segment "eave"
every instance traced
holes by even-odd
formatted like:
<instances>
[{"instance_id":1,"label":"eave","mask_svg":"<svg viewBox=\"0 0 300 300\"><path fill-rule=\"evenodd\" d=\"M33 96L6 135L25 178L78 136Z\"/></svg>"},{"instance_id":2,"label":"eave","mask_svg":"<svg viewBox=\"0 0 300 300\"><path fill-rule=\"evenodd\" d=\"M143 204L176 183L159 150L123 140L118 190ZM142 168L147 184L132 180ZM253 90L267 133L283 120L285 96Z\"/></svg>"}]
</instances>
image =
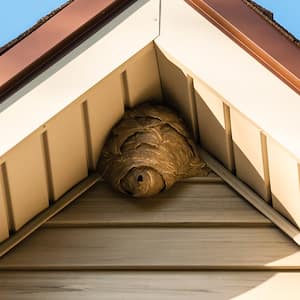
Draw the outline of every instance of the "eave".
<instances>
[{"instance_id":1,"label":"eave","mask_svg":"<svg viewBox=\"0 0 300 300\"><path fill-rule=\"evenodd\" d=\"M240 46L291 87L299 94L300 92L300 47L296 45L276 28L269 23L258 14L243 3L243 1L235 0L224 1L210 0L185 0L190 4L198 11Z\"/></svg>"},{"instance_id":2,"label":"eave","mask_svg":"<svg viewBox=\"0 0 300 300\"><path fill-rule=\"evenodd\" d=\"M21 84L29 80L31 76L44 69L87 37L94 30L98 28L136 0L109 0L103 1L91 0L88 5L82 0L76 0L65 8L28 36L20 41L13 47L0 56L0 101L10 90L14 90ZM285 82L298 93L300 92L300 60L299 47L292 43L274 27L271 26L257 14L239 0L232 0L224 2L209 0L185 0L216 26ZM34 43L34 49L31 48Z\"/></svg>"},{"instance_id":3,"label":"eave","mask_svg":"<svg viewBox=\"0 0 300 300\"><path fill-rule=\"evenodd\" d=\"M201 144L229 170L243 180L259 194L259 198L276 216L268 215L275 223L286 224L281 228L298 243L299 208L299 160L300 156L298 127L299 95L291 88L292 80L284 73L288 68L287 62L280 61L280 57L272 58L270 54L264 57L259 55L260 46L251 41L246 48L267 65L275 73L285 80L289 85L279 79L209 22L185 3L178 1L171 2L165 1L151 0L134 3L107 23L103 24L101 1L90 1L99 7L88 12L85 20L80 19L76 28L69 28L58 40L50 41L48 45L11 70L2 79L3 94L7 92L6 87L16 88L19 83L27 78L28 82L5 99L0 117L0 129L3 139L0 156L3 186L8 186L6 164L16 160L14 152L22 162L22 155L31 151L42 141L42 151L53 144L53 154L59 156L64 151L56 149L67 140L79 154L74 156L79 167L66 178L59 173L55 188L49 186L43 190L43 207L61 200L61 196L95 169L97 151L88 138L90 116L87 103L91 99L95 100L98 92L107 95L114 92L119 95L110 95L112 99L118 99L116 112L109 124L105 124L101 138L97 137L99 143L122 114L124 108L133 106L151 96L162 99L162 92L170 97L169 101L178 108L189 123L197 139L199 130ZM239 32L214 10L206 5L202 10L221 25L240 43L245 42L245 34ZM18 61L22 52L17 52L19 44L3 55L3 63L11 65L13 53L17 55L14 60ZM46 155L47 181L45 185L53 184L49 167L53 162L47 156L49 149L43 153L39 153L41 162ZM96 30L79 45L71 38L81 36L78 32L87 28ZM63 46L65 42L74 47L68 52L60 52L55 61L51 61L52 51ZM248 175L250 165L263 177L262 183ZM72 164L61 156L57 160L55 169L62 165L68 169ZM100 101L100 111L104 120L110 104ZM34 69L51 62L52 64L34 77L30 77ZM219 129L218 140L208 131L209 125ZM239 128L247 129L252 139L244 139ZM272 208L272 200L277 204L276 209L292 221L293 225ZM228 57L222 58L218 46L226 48ZM39 29L19 43L26 44L33 34L40 34ZM106 1L107 8L117 4L121 1ZM236 154L240 147L245 149L245 157ZM219 58L221 69L209 54ZM281 174L285 172L290 174L289 182ZM25 221L21 220L15 228L20 229ZM201 38L205 37L211 42L205 45ZM274 100L269 97L274 87ZM59 14L49 21L56 22ZM79 0L74 3L83 5L83 1ZM142 69L148 66L149 74ZM283 120L278 123L279 116L283 116ZM133 83L128 83L131 75ZM81 13L77 8L73 12ZM134 92L128 92L128 86ZM6 188L6 197L10 198ZM174 5L174 10L167 9ZM28 50L33 47L27 44ZM93 151L91 155L89 146Z\"/></svg>"},{"instance_id":4,"label":"eave","mask_svg":"<svg viewBox=\"0 0 300 300\"><path fill-rule=\"evenodd\" d=\"M30 79L32 75L36 75L61 57L89 36L94 29L102 26L123 10L127 6L136 0L90 0L88 3L83 0L75 0L42 25L21 40L11 48L0 55L0 102L7 93L15 91L20 86Z\"/></svg>"}]
</instances>

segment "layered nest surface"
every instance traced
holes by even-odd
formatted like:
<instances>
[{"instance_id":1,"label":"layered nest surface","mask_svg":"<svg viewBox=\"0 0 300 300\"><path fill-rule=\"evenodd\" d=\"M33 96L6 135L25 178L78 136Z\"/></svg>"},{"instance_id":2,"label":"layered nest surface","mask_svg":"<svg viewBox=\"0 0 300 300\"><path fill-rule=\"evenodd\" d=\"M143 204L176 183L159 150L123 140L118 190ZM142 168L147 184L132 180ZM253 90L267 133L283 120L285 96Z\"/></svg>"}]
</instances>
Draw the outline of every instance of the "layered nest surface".
<instances>
[{"instance_id":1,"label":"layered nest surface","mask_svg":"<svg viewBox=\"0 0 300 300\"><path fill-rule=\"evenodd\" d=\"M183 178L195 176L207 176L210 170L198 154L197 148L190 135L188 130L183 121L175 112L168 108L160 105L143 104L133 109L126 111L123 118L112 130L105 144L100 158L98 164L98 169L105 181L109 182L115 189L123 193L131 195L135 197L149 197L169 188L177 181Z\"/></svg>"}]
</instances>

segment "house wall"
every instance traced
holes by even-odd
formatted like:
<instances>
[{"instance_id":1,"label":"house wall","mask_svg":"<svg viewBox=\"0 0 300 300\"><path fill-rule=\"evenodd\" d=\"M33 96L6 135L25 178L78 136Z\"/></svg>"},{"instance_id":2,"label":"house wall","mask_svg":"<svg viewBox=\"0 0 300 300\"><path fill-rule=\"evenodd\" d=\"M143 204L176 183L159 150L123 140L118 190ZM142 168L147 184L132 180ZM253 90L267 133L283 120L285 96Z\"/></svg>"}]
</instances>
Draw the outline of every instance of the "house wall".
<instances>
[{"instance_id":1,"label":"house wall","mask_svg":"<svg viewBox=\"0 0 300 300\"><path fill-rule=\"evenodd\" d=\"M7 99L0 106L0 134L1 138L0 153L0 242L13 235L39 213L50 207L75 185L88 176L89 172L96 169L97 161L106 137L111 128L121 117L126 107L131 107L142 101L153 100L161 101L161 89L156 56L152 42L159 32L159 0L142 0L133 4L55 64Z\"/></svg>"},{"instance_id":2,"label":"house wall","mask_svg":"<svg viewBox=\"0 0 300 300\"><path fill-rule=\"evenodd\" d=\"M277 115L267 109L261 116L260 100L254 92L271 93L271 85L279 85L279 94L289 103L294 103L294 93L248 55L190 7L182 1L171 2L174 10L168 11L168 1L162 1L163 19L161 35L155 40L156 46L152 42L158 35L159 0L137 2L135 9L131 8L131 13L115 18L116 27L112 26L102 34L98 33L76 49L56 65L51 68L9 99L12 104L0 114L0 132L4 138L0 151L0 241L17 231L39 213L54 204L73 186L88 176L89 172L96 169L97 161L106 138L111 128L122 116L126 108L147 100L165 101L180 111L186 120L195 139L228 169L248 185L268 203L299 227L300 223L300 197L298 156L291 151L291 144L284 143L270 130L272 123L280 133L285 133L286 124L280 128L276 119ZM215 63L210 56L216 48L224 50L230 63L227 69ZM244 87L238 87L236 74L239 70L244 76L243 80L251 82L253 88L244 93ZM198 35L198 29L206 39L205 45L200 42L192 47L191 41L198 41L189 30ZM128 34L129 44L120 46L117 42L122 34ZM182 25L175 31L177 19L182 13L187 26ZM244 101L257 103L257 115L254 106L244 105ZM204 49L203 57L197 58L198 49ZM140 28L136 25L139 19L144 28ZM243 68L248 65L251 72L247 73ZM265 116L269 123L259 122ZM109 54L115 48L118 54ZM261 81L265 81L267 87L260 85ZM286 110L293 110L293 106L287 106ZM10 128L5 134L2 128ZM19 125L14 122L20 117ZM260 77L258 84L254 79ZM277 102L282 98L274 98ZM178 45L179 36L182 40ZM117 47L124 47L123 51Z\"/></svg>"},{"instance_id":3,"label":"house wall","mask_svg":"<svg viewBox=\"0 0 300 300\"><path fill-rule=\"evenodd\" d=\"M271 201L270 194L270 181L268 171L266 140L262 130L257 127L239 112L232 107L222 96L217 93L206 84L159 47L157 47L158 59L162 85L165 100L182 112L190 127L194 132L198 133L197 139L199 139L201 146L221 162L225 167L233 172L259 194L264 199L269 202Z\"/></svg>"},{"instance_id":4,"label":"house wall","mask_svg":"<svg viewBox=\"0 0 300 300\"><path fill-rule=\"evenodd\" d=\"M72 187L88 176L89 171L95 170L102 147L109 132L122 116L126 107L132 107L144 101L154 100L161 101L162 97L160 81L154 45L151 43L80 96L63 110L46 122L38 129L1 157L1 167L0 206L2 215L0 237L3 240L7 238L9 229L12 233L18 230L40 212L52 205L53 201L57 201Z\"/></svg>"},{"instance_id":5,"label":"house wall","mask_svg":"<svg viewBox=\"0 0 300 300\"><path fill-rule=\"evenodd\" d=\"M8 222L8 210L7 206L8 204L6 200L6 194L4 182L3 174L4 169L3 166L5 165L1 164L0 173L0 223L0 241L2 241L8 238L9 236L9 229L10 225Z\"/></svg>"},{"instance_id":6,"label":"house wall","mask_svg":"<svg viewBox=\"0 0 300 300\"><path fill-rule=\"evenodd\" d=\"M172 95L173 102L185 112L186 119L190 120L191 126L195 123L195 113L189 113L185 106L196 107L199 138L201 145L223 164L229 170L247 184L269 204L296 225L300 228L300 187L299 171L300 149L300 124L299 120L300 102L300 96L274 75L215 26L185 2L178 0L171 1L162 0L161 23L160 35L155 41L159 54L159 60L163 89L167 95ZM169 78L176 78L177 85L171 86ZM194 100L195 104L190 104L190 99ZM188 97L187 93L195 95ZM170 75L174 71L177 75Z\"/></svg>"}]
</instances>

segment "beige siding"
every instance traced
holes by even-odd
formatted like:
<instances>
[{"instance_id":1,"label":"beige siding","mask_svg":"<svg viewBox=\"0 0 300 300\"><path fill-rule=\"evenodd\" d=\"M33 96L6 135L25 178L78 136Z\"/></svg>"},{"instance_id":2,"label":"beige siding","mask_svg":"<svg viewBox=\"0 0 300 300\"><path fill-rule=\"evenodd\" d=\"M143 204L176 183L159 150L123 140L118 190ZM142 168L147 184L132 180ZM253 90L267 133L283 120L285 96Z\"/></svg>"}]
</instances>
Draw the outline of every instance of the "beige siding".
<instances>
[{"instance_id":1,"label":"beige siding","mask_svg":"<svg viewBox=\"0 0 300 300\"><path fill-rule=\"evenodd\" d=\"M122 116L124 111L123 94L120 76L118 73L113 73L109 76L101 81L84 95L87 100L88 118L90 133L90 139L92 151L92 168L95 169L101 150L108 135L111 129Z\"/></svg>"},{"instance_id":2,"label":"beige siding","mask_svg":"<svg viewBox=\"0 0 300 300\"><path fill-rule=\"evenodd\" d=\"M273 140L270 138L268 138L268 150L270 173L270 178L272 197L273 207L289 219L300 228L300 200L299 177L299 165L297 160L289 153Z\"/></svg>"},{"instance_id":3,"label":"beige siding","mask_svg":"<svg viewBox=\"0 0 300 300\"><path fill-rule=\"evenodd\" d=\"M198 115L198 121L201 146L208 151L220 161L229 169L233 169L231 138L229 118L229 111L227 106L225 106L220 96L219 96L199 80L195 80L194 84L195 88L195 96Z\"/></svg>"},{"instance_id":4,"label":"beige siding","mask_svg":"<svg viewBox=\"0 0 300 300\"><path fill-rule=\"evenodd\" d=\"M104 142L111 128L121 117L124 111L124 106L132 106L147 100L162 100L162 95L157 62L153 41L159 31L159 0L151 0L144 3L131 6L109 24L95 33L86 41L27 86L8 100L15 105L1 113L0 122L5 130L1 136L2 140L0 147L1 161L5 174L5 184L0 184L0 241L8 237L9 228L17 231L27 222L37 216L39 212L50 205L52 210L56 207L53 201L60 200L63 195L88 175L88 169L95 169ZM129 42L120 47L120 36ZM7 224L7 210L11 226ZM135 27L138 22L143 27ZM14 126L17 119L19 126ZM7 128L11 129L7 135Z\"/></svg>"},{"instance_id":5,"label":"beige siding","mask_svg":"<svg viewBox=\"0 0 300 300\"><path fill-rule=\"evenodd\" d=\"M0 241L6 239L10 228L14 231L18 231L22 226L55 201L60 200L63 195L88 175L88 169L95 170L101 150L107 136L111 129L122 116L126 105L131 106L147 100L161 100L162 96L156 56L152 42L143 49L86 92L73 101L71 105L61 111L37 130L6 154L2 159L2 167L5 179L0 186L1 193L0 197L1 215ZM11 215L10 220L11 225L8 225L6 211ZM126 81L124 83L124 73ZM127 91L127 100L125 91Z\"/></svg>"},{"instance_id":6,"label":"beige siding","mask_svg":"<svg viewBox=\"0 0 300 300\"><path fill-rule=\"evenodd\" d=\"M32 218L44 209L48 207L48 193L46 171L44 152L41 135L35 134L26 139L5 155L5 166L7 178L7 195L9 199L6 200L10 202L12 213L14 230L17 230Z\"/></svg>"},{"instance_id":7,"label":"beige siding","mask_svg":"<svg viewBox=\"0 0 300 300\"><path fill-rule=\"evenodd\" d=\"M66 109L47 123L47 142L49 150L49 154L53 187L53 192L54 200L56 200L74 185L87 176L88 172L87 159L87 152L85 130L83 112L82 106L78 103L76 103Z\"/></svg>"},{"instance_id":8,"label":"beige siding","mask_svg":"<svg viewBox=\"0 0 300 300\"><path fill-rule=\"evenodd\" d=\"M83 94L127 61L154 40L159 35L159 22L160 0L143 1L134 3L117 15L79 45L72 50L7 99L6 103L13 103L12 107L1 112L0 117L0 135L1 139L0 150L0 157L8 151L34 131L45 123ZM17 119L19 126L14 126ZM10 134L7 134L8 128Z\"/></svg>"},{"instance_id":9,"label":"beige siding","mask_svg":"<svg viewBox=\"0 0 300 300\"><path fill-rule=\"evenodd\" d=\"M299 300L300 262L299 248L273 227L269 220L249 205L236 193L222 181L208 183L197 177L197 181L181 182L153 199L141 199L133 202L131 198L112 191L106 183L100 182L83 194L73 203L17 247L5 255L0 261L0 298L21 300L92 299L128 300L147 299L189 300L270 299Z\"/></svg>"},{"instance_id":10,"label":"beige siding","mask_svg":"<svg viewBox=\"0 0 300 300\"><path fill-rule=\"evenodd\" d=\"M236 175L243 181L256 191L261 197L267 201L270 200L268 168L267 163L264 159L264 155L263 151L266 151L262 139L264 138L261 133L261 130L239 113L236 110L232 109L231 114L232 133L234 154L236 170Z\"/></svg>"},{"instance_id":11,"label":"beige siding","mask_svg":"<svg viewBox=\"0 0 300 300\"><path fill-rule=\"evenodd\" d=\"M155 53L153 43L147 46L147 47L140 51L136 58L132 59L125 65L126 69L126 74L128 93L128 97L126 105L132 107L140 103L148 100L161 101L162 97L160 81L157 62Z\"/></svg>"},{"instance_id":12,"label":"beige siding","mask_svg":"<svg viewBox=\"0 0 300 300\"><path fill-rule=\"evenodd\" d=\"M291 300L299 300L299 286L300 272L272 271L222 271L218 270L212 271L197 270L191 271L180 271L176 265L175 270L141 271L133 270L129 271L117 270L111 272L105 271L87 271L83 272L77 271L71 273L67 271L54 272L50 271L37 271L23 272L13 271L0 273L1 288L0 295L3 299L26 300L38 300L42 299L53 300L62 299L66 300L95 299L99 298L113 300L138 300L143 299L152 300L156 299L177 300L197 300L201 299L210 300L260 300L264 299L281 300L287 298Z\"/></svg>"},{"instance_id":13,"label":"beige siding","mask_svg":"<svg viewBox=\"0 0 300 300\"><path fill-rule=\"evenodd\" d=\"M3 179L2 170L2 165L0 165L0 242L8 238L9 236L9 226L7 212L7 207L5 191Z\"/></svg>"},{"instance_id":14,"label":"beige siding","mask_svg":"<svg viewBox=\"0 0 300 300\"><path fill-rule=\"evenodd\" d=\"M188 76L177 66L170 60L157 48L156 50L157 54L158 61L162 87L163 92L165 101L180 112L182 116L187 122L195 138L197 138L197 126L195 106L194 98L193 85L192 79Z\"/></svg>"},{"instance_id":15,"label":"beige siding","mask_svg":"<svg viewBox=\"0 0 300 300\"><path fill-rule=\"evenodd\" d=\"M196 78L217 93L213 96L210 90L196 93L196 99L199 117L200 138L203 146L228 168L234 171L259 194L269 200L268 181L268 172L272 173L270 177L274 203L274 207L298 225L299 203L298 163L300 159L300 145L299 116L300 106L299 95L240 47L234 43L213 24L184 1L175 0L173 1L162 1L161 12L160 34L155 43L163 53L167 53L174 63L195 79L194 86L197 85ZM230 131L227 127L229 110L234 108L254 124L254 128L245 124L240 124L252 138L240 140L239 145L235 145L234 153L237 157L233 160L236 164L231 165L227 142ZM282 146L286 150L267 150L269 137ZM237 147L247 148L244 156L237 152ZM227 105L224 116L222 112L222 98ZM270 159L270 172L268 168L268 155L273 155ZM178 89L186 90L183 83ZM283 159L278 160L277 156ZM257 133L261 131L263 135Z\"/></svg>"}]
</instances>

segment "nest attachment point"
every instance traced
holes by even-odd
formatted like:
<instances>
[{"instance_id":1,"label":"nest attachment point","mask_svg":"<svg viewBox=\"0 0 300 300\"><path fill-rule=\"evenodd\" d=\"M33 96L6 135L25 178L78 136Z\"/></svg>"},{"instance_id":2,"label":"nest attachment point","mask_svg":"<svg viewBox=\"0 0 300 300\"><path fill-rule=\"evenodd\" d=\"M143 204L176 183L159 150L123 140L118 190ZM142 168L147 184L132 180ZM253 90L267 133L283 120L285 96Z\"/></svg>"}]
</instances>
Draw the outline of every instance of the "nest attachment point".
<instances>
[{"instance_id":1,"label":"nest attachment point","mask_svg":"<svg viewBox=\"0 0 300 300\"><path fill-rule=\"evenodd\" d=\"M98 169L104 180L108 182L117 190L123 193L131 195L135 197L150 197L170 188L175 182L183 178L195 176L208 176L209 169L199 155L196 146L191 137L182 119L173 111L165 106L148 104L143 104L132 109L126 111L122 119L112 130L103 148L98 164Z\"/></svg>"}]
</instances>

